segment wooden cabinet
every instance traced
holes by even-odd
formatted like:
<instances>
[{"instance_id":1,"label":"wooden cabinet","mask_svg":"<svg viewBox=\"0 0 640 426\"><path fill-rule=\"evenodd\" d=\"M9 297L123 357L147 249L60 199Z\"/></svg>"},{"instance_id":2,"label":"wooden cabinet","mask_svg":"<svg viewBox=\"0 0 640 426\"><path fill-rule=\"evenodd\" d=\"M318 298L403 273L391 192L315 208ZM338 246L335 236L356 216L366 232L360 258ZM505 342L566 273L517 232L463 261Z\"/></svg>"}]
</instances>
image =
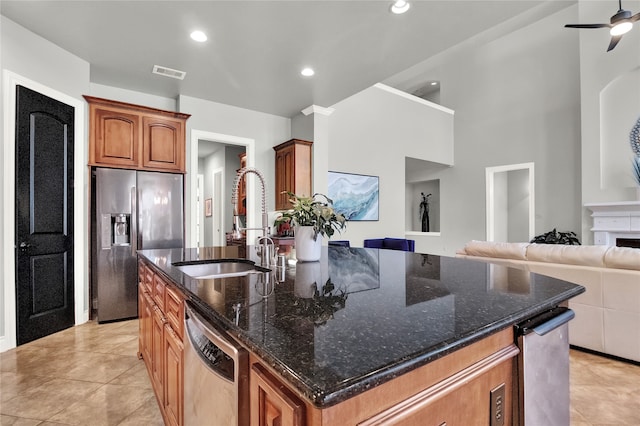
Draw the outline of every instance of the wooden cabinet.
<instances>
[{"instance_id":1,"label":"wooden cabinet","mask_svg":"<svg viewBox=\"0 0 640 426\"><path fill-rule=\"evenodd\" d=\"M185 172L185 135L186 121L190 115L176 112L167 111L89 96L84 96L90 106L89 140L89 165L146 170Z\"/></svg>"},{"instance_id":2,"label":"wooden cabinet","mask_svg":"<svg viewBox=\"0 0 640 426\"><path fill-rule=\"evenodd\" d=\"M140 323L139 352L138 356L144 360L166 425L183 425L183 340L184 297L180 291L158 274L144 261L140 260L138 269L139 277L139 319Z\"/></svg>"},{"instance_id":3,"label":"wooden cabinet","mask_svg":"<svg viewBox=\"0 0 640 426\"><path fill-rule=\"evenodd\" d=\"M370 426L394 425L411 426L436 425L458 426L477 425L509 425L517 423L513 409L518 397L517 384L514 377L519 350L513 342L513 329L506 329L404 374L390 381L380 384L337 404L322 408L318 408L302 397L280 376L255 354L250 354L250 397L251 425L256 426L338 426L347 425Z\"/></svg>"},{"instance_id":4,"label":"wooden cabinet","mask_svg":"<svg viewBox=\"0 0 640 426\"><path fill-rule=\"evenodd\" d=\"M290 390L274 376L260 363L256 362L251 365L250 378L250 406L252 425L257 426L302 426L305 422L304 418L305 406L303 402Z\"/></svg>"},{"instance_id":5,"label":"wooden cabinet","mask_svg":"<svg viewBox=\"0 0 640 426\"><path fill-rule=\"evenodd\" d=\"M245 175L241 179L239 184L237 200L237 207L236 207L238 215L246 215L246 182ZM241 169L246 167L246 153L239 154L240 164L240 168L236 170L238 171Z\"/></svg>"},{"instance_id":6,"label":"wooden cabinet","mask_svg":"<svg viewBox=\"0 0 640 426\"><path fill-rule=\"evenodd\" d=\"M151 378L154 389L159 400L163 402L164 396L163 388L164 380L164 326L166 322L161 310L156 305L153 308L152 320L151 345L151 357L150 362Z\"/></svg>"},{"instance_id":7,"label":"wooden cabinet","mask_svg":"<svg viewBox=\"0 0 640 426\"><path fill-rule=\"evenodd\" d=\"M165 324L164 352L165 364L164 399L164 409L165 417L170 425L178 425L182 424L183 414L183 357L184 349L182 340L175 332L169 324Z\"/></svg>"},{"instance_id":8,"label":"wooden cabinet","mask_svg":"<svg viewBox=\"0 0 640 426\"><path fill-rule=\"evenodd\" d=\"M288 195L281 192L285 191L289 191L299 195L312 196L312 142L296 139L292 139L275 147L275 180L276 210L285 210L291 208Z\"/></svg>"}]
</instances>

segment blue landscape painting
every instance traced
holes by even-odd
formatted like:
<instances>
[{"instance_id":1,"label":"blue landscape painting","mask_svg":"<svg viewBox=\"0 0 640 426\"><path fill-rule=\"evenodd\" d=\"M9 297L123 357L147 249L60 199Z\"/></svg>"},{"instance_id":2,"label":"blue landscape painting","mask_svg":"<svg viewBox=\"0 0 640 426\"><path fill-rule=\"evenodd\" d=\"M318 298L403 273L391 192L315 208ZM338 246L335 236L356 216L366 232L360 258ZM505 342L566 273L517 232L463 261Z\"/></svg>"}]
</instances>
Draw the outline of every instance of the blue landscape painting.
<instances>
[{"instance_id":1,"label":"blue landscape painting","mask_svg":"<svg viewBox=\"0 0 640 426\"><path fill-rule=\"evenodd\" d=\"M354 221L375 221L379 219L378 215L379 207L379 178L376 176L372 176L335 172L328 172L328 197L333 200L333 206L336 211L344 215L347 220Z\"/></svg>"}]
</instances>

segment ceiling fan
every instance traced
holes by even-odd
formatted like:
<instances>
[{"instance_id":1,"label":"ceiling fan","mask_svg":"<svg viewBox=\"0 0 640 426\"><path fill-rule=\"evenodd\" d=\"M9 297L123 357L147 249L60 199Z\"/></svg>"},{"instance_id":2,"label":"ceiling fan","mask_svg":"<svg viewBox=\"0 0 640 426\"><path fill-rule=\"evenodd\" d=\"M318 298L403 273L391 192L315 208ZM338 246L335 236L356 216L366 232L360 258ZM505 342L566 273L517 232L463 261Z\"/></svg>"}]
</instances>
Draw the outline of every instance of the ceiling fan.
<instances>
[{"instance_id":1,"label":"ceiling fan","mask_svg":"<svg viewBox=\"0 0 640 426\"><path fill-rule=\"evenodd\" d=\"M640 12L632 16L632 12L622 9L621 0L619 0L619 11L611 17L609 24L568 24L564 27L571 28L610 28L610 33L612 37L608 47L607 52L614 49L624 34L631 30L634 22L640 20Z\"/></svg>"}]
</instances>

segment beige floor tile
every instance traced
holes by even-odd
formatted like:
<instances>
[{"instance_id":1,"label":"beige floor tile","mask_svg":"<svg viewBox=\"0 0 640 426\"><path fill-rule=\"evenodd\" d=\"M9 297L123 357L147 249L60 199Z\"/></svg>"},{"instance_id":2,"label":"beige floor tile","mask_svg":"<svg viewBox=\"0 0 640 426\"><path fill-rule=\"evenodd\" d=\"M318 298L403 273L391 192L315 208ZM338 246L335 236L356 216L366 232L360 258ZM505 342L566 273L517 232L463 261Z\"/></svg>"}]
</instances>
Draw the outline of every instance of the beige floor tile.
<instances>
[{"instance_id":1,"label":"beige floor tile","mask_svg":"<svg viewBox=\"0 0 640 426\"><path fill-rule=\"evenodd\" d=\"M113 384L117 384L124 385L141 387L143 388L152 389L152 385L149 377L147 369L143 361L139 360L136 365L121 374L108 383Z\"/></svg>"},{"instance_id":2,"label":"beige floor tile","mask_svg":"<svg viewBox=\"0 0 640 426\"><path fill-rule=\"evenodd\" d=\"M49 421L60 422L77 425L83 425L87 424L87 419L91 419L91 426L102 426L117 425L134 412L145 404L149 398L154 397L153 390L130 386L106 384L101 387L86 397L70 405L50 418Z\"/></svg>"},{"instance_id":3,"label":"beige floor tile","mask_svg":"<svg viewBox=\"0 0 640 426\"><path fill-rule=\"evenodd\" d=\"M0 409L0 414L33 419L47 420L76 401L86 398L102 385L97 383L60 379L52 379L40 385L28 390L13 398L3 403Z\"/></svg>"},{"instance_id":4,"label":"beige floor tile","mask_svg":"<svg viewBox=\"0 0 640 426\"><path fill-rule=\"evenodd\" d=\"M99 353L88 352L84 354L82 361L68 368L67 370L58 372L59 377L76 380L81 380L100 383L107 383L119 376L126 371L138 364L139 360L133 356L127 356Z\"/></svg>"},{"instance_id":5,"label":"beige floor tile","mask_svg":"<svg viewBox=\"0 0 640 426\"><path fill-rule=\"evenodd\" d=\"M0 405L4 402L9 400L31 389L41 385L46 382L53 379L49 377L29 375L11 372L0 372Z\"/></svg>"},{"instance_id":6,"label":"beige floor tile","mask_svg":"<svg viewBox=\"0 0 640 426\"><path fill-rule=\"evenodd\" d=\"M0 415L0 425L5 426L38 426L42 425L42 421L35 419L31 419L2 415Z\"/></svg>"},{"instance_id":7,"label":"beige floor tile","mask_svg":"<svg viewBox=\"0 0 640 426\"><path fill-rule=\"evenodd\" d=\"M640 366L613 360L604 357L578 351L571 351L571 396L572 426L577 426L585 423L593 425L640 425Z\"/></svg>"},{"instance_id":8,"label":"beige floor tile","mask_svg":"<svg viewBox=\"0 0 640 426\"><path fill-rule=\"evenodd\" d=\"M164 422L159 412L156 398L154 396L150 398L139 408L122 421L118 426L138 426L142 425L149 426L163 426Z\"/></svg>"}]
</instances>

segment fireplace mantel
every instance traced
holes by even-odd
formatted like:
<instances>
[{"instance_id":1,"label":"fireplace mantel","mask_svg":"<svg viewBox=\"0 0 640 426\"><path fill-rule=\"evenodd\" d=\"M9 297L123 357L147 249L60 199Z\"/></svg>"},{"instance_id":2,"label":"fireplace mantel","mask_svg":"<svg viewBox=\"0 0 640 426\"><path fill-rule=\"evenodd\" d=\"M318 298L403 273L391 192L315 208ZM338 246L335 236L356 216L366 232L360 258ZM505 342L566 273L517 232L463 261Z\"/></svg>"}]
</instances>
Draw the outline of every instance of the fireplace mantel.
<instances>
[{"instance_id":1,"label":"fireplace mantel","mask_svg":"<svg viewBox=\"0 0 640 426\"><path fill-rule=\"evenodd\" d=\"M585 204L585 207L592 211L593 223L591 230L594 234L594 244L599 245L603 245L616 246L616 238L625 238L640 239L640 201L625 201L623 202L599 203L591 203Z\"/></svg>"}]
</instances>

